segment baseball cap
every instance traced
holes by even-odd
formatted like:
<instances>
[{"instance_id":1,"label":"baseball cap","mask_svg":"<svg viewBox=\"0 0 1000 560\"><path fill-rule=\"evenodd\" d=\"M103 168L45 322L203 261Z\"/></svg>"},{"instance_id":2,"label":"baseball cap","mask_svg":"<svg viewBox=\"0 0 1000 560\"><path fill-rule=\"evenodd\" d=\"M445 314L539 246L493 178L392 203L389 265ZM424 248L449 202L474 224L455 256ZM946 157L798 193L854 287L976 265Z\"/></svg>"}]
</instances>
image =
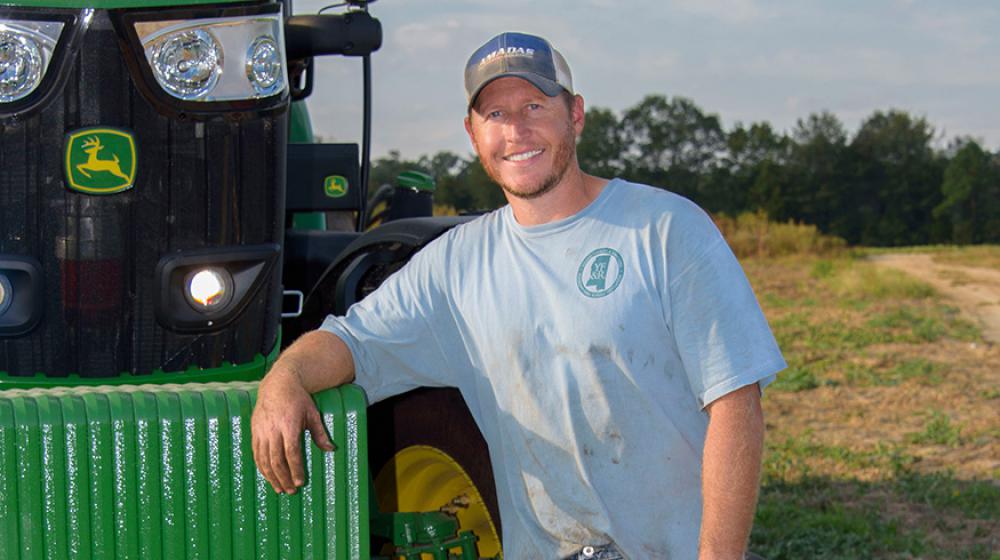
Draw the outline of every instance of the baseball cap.
<instances>
[{"instance_id":1,"label":"baseball cap","mask_svg":"<svg viewBox=\"0 0 1000 560\"><path fill-rule=\"evenodd\" d=\"M492 81L505 76L518 77L527 80L548 96L553 97L557 95L563 90L573 94L572 79L569 67L562 55L543 38L527 34L512 32L505 32L494 37L472 54L465 68L465 87L467 95L468 107L472 106L481 90Z\"/></svg>"}]
</instances>

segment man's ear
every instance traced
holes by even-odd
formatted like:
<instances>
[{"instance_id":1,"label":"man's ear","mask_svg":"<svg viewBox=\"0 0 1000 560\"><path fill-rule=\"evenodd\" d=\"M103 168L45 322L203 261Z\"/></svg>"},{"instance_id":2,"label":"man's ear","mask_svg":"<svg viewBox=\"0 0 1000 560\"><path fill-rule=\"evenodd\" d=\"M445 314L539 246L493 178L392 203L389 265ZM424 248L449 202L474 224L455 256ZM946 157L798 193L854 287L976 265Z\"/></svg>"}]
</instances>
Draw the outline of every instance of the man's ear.
<instances>
[{"instance_id":1,"label":"man's ear","mask_svg":"<svg viewBox=\"0 0 1000 560\"><path fill-rule=\"evenodd\" d=\"M478 154L478 148L473 129L470 116L466 116L464 120L465 128L475 152Z\"/></svg>"},{"instance_id":2,"label":"man's ear","mask_svg":"<svg viewBox=\"0 0 1000 560\"><path fill-rule=\"evenodd\" d=\"M578 137L581 135L584 128L585 120L585 108L583 96L577 94L573 96L572 111L572 120L575 132Z\"/></svg>"}]
</instances>

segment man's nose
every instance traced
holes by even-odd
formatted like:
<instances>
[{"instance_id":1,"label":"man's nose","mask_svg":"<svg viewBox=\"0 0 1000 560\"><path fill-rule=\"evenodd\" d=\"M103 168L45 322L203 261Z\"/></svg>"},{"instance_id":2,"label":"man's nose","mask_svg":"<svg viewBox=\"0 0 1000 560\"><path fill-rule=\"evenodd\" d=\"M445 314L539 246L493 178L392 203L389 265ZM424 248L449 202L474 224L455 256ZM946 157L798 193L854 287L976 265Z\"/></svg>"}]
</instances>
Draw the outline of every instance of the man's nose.
<instances>
[{"instance_id":1,"label":"man's nose","mask_svg":"<svg viewBox=\"0 0 1000 560\"><path fill-rule=\"evenodd\" d=\"M531 130L526 119L520 115L512 115L507 122L505 128L505 139L509 141L516 141L524 139L531 135Z\"/></svg>"}]
</instances>

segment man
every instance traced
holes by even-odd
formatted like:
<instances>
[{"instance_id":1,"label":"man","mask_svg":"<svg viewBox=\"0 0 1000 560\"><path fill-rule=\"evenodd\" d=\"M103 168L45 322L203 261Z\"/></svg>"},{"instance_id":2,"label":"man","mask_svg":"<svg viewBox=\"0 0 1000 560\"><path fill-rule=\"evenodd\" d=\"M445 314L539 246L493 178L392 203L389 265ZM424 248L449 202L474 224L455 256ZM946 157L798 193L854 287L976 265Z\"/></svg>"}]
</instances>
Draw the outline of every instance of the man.
<instances>
[{"instance_id":1,"label":"man","mask_svg":"<svg viewBox=\"0 0 1000 560\"><path fill-rule=\"evenodd\" d=\"M707 215L690 202L667 191L585 174L577 162L574 143L584 128L584 100L574 93L566 60L542 38L504 32L472 55L464 75L469 104L465 127L485 170L503 189L510 205L445 233L344 317L333 317L290 347L262 382L253 421L254 455L262 472L278 492L293 492L304 480L298 440L308 427L322 448L331 448L309 395L317 390L355 380L374 402L422 385L459 387L490 447L504 532L505 556L515 559L595 556L607 558L743 558L755 506L763 435L760 391L785 365L741 268Z\"/></svg>"}]
</instances>

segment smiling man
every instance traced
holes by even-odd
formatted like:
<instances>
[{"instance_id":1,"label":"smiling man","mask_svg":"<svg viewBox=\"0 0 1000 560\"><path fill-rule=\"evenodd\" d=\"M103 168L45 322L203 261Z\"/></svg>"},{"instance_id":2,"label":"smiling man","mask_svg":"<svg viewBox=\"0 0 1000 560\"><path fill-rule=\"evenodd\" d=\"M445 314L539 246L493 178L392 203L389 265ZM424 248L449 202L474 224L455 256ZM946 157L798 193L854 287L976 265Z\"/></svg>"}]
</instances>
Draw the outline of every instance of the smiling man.
<instances>
[{"instance_id":1,"label":"smiling man","mask_svg":"<svg viewBox=\"0 0 1000 560\"><path fill-rule=\"evenodd\" d=\"M465 127L485 169L504 192L509 205L444 234L343 317L333 317L290 347L262 382L253 421L254 455L263 474L280 491L291 491L303 481L298 439L304 426L323 433L309 393L354 379L374 402L419 386L458 387L491 448L507 558L743 558L756 502L763 436L760 391L785 364L744 274L710 218L690 201L658 188L592 176L580 169L574 145L584 126L584 101L573 89L570 70L562 56L541 37L506 32L490 40L471 56L464 75L469 107Z\"/></svg>"}]
</instances>

